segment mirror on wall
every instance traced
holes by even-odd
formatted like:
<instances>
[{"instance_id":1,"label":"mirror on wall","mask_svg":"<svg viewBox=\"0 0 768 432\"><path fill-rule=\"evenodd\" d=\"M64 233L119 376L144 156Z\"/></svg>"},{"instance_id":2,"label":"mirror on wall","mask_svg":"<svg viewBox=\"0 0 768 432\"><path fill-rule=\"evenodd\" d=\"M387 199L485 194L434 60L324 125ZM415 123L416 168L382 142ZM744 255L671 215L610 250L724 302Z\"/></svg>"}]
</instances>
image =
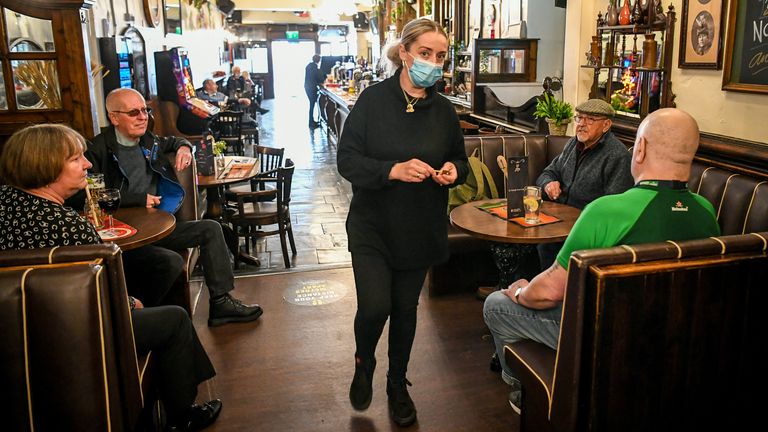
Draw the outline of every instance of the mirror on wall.
<instances>
[{"instance_id":1,"label":"mirror on wall","mask_svg":"<svg viewBox=\"0 0 768 432\"><path fill-rule=\"evenodd\" d=\"M166 34L182 34L182 14L181 12L182 4L181 0L164 0L165 22L165 30Z\"/></svg>"},{"instance_id":2,"label":"mirror on wall","mask_svg":"<svg viewBox=\"0 0 768 432\"><path fill-rule=\"evenodd\" d=\"M55 47L53 37L52 24L50 20L41 19L24 15L9 9L5 9L6 34L8 46L12 52L51 52L55 51Z\"/></svg>"}]
</instances>

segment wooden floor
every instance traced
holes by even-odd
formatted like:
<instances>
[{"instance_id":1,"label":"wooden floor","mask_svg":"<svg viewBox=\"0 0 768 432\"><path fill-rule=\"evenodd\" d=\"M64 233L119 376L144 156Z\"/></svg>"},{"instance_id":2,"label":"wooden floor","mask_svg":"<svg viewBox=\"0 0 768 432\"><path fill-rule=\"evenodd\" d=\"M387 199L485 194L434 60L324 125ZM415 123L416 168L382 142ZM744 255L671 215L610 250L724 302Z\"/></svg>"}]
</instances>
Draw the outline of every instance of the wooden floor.
<instances>
[{"instance_id":1,"label":"wooden floor","mask_svg":"<svg viewBox=\"0 0 768 432\"><path fill-rule=\"evenodd\" d=\"M353 320L356 304L352 272L350 268L254 276L237 279L234 294L245 302L258 302L264 309L264 314L257 322L208 328L206 322L208 313L207 290L203 290L194 319L199 335L217 370L217 377L202 387L198 400L217 396L225 402L219 421L205 431L377 431L400 430L388 417L385 388L387 363L386 327L377 351L378 366L374 379L374 398L369 410L361 413L354 411L348 402L348 389L353 373ZM418 411L418 422L407 431L517 431L519 421L507 402L507 388L498 375L488 371L488 361L492 350L482 318L482 303L469 294L434 298L421 295L417 333L408 376L413 383L410 392ZM333 285L346 292L342 298L330 304L307 306L291 304L284 299L285 292L310 281Z\"/></svg>"}]
</instances>

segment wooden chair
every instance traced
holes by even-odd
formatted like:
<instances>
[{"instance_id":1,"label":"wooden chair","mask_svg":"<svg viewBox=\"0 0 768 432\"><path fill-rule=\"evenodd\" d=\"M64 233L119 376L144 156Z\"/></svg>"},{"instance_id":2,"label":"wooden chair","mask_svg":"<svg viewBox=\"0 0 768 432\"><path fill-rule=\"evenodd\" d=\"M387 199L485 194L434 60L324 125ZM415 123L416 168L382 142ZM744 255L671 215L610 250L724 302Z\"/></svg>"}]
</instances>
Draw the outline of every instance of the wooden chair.
<instances>
[{"instance_id":1,"label":"wooden chair","mask_svg":"<svg viewBox=\"0 0 768 432\"><path fill-rule=\"evenodd\" d=\"M256 239L278 234L280 237L282 252L286 268L290 268L291 264L287 249L286 234L288 238L293 255L296 255L296 248L292 230L290 214L290 199L292 178L294 170L294 163L288 158L285 167L264 172L263 183L275 182L275 189L260 190L247 192L236 192L237 211L229 219L237 235L245 238L246 251L250 252L250 244L254 244ZM277 230L265 231L261 228L267 225L277 225ZM275 202L268 202L258 201L261 197L275 197Z\"/></svg>"},{"instance_id":2,"label":"wooden chair","mask_svg":"<svg viewBox=\"0 0 768 432\"><path fill-rule=\"evenodd\" d=\"M6 413L3 423L4 430L135 431L139 425L148 426L156 396L152 388L151 355L137 358L120 251L113 243L103 244L0 252L0 332L3 342L0 346L0 380L3 384L0 401Z\"/></svg>"},{"instance_id":3,"label":"wooden chair","mask_svg":"<svg viewBox=\"0 0 768 432\"><path fill-rule=\"evenodd\" d=\"M240 185L229 188L225 193L226 203L234 208L236 199L234 193L237 192L258 191L262 191L275 188L274 182L277 177L276 170L282 166L284 155L284 148L278 148L262 146L254 146L254 157L258 158L260 167L259 175L250 180L250 189L245 185ZM275 201L275 195L253 198L258 201Z\"/></svg>"},{"instance_id":4,"label":"wooden chair","mask_svg":"<svg viewBox=\"0 0 768 432\"><path fill-rule=\"evenodd\" d=\"M244 151L242 135L242 121L243 112L231 111L222 111L211 121L211 129L217 140L225 141L227 144L227 149L231 149L231 153L240 156L244 156Z\"/></svg>"}]
</instances>

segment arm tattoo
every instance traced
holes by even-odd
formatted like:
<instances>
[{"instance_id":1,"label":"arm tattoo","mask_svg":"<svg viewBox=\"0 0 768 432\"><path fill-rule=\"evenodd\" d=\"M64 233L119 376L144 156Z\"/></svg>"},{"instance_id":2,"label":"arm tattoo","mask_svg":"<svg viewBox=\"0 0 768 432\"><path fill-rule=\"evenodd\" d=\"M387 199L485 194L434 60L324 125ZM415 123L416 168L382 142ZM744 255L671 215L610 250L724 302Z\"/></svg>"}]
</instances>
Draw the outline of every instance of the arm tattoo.
<instances>
[{"instance_id":1,"label":"arm tattoo","mask_svg":"<svg viewBox=\"0 0 768 432\"><path fill-rule=\"evenodd\" d=\"M549 276L550 275L555 272L561 267L557 261L555 261L552 266L545 271L545 275Z\"/></svg>"}]
</instances>

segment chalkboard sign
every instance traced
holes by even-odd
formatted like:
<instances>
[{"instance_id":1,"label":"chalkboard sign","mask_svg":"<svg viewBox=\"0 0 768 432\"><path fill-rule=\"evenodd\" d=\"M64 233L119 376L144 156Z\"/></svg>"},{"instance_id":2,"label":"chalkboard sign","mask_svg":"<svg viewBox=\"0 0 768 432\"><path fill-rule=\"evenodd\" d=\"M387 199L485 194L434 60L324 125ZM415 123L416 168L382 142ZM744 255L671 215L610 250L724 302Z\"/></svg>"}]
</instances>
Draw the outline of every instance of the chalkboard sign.
<instances>
[{"instance_id":1,"label":"chalkboard sign","mask_svg":"<svg viewBox=\"0 0 768 432\"><path fill-rule=\"evenodd\" d=\"M730 5L726 51L726 63L723 78L723 90L763 93L768 94L768 0L733 0Z\"/></svg>"}]
</instances>

